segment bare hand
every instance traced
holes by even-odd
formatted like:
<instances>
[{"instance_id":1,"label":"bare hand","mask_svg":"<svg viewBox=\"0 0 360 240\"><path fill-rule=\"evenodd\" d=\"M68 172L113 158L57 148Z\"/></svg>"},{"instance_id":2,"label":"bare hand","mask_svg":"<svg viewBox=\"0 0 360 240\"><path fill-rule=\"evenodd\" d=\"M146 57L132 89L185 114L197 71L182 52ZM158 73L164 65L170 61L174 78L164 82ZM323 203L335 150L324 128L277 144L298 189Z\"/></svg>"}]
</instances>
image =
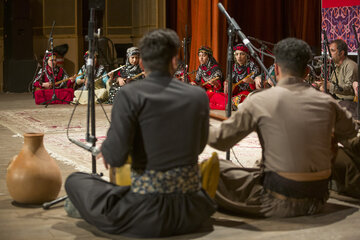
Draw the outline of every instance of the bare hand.
<instances>
[{"instance_id":1,"label":"bare hand","mask_svg":"<svg viewBox=\"0 0 360 240\"><path fill-rule=\"evenodd\" d=\"M126 83L124 78L119 77L118 76L117 81L120 86L124 86Z\"/></svg>"},{"instance_id":2,"label":"bare hand","mask_svg":"<svg viewBox=\"0 0 360 240\"><path fill-rule=\"evenodd\" d=\"M43 84L42 82L42 87L46 89L47 89L51 88L52 84L49 82L44 82Z\"/></svg>"},{"instance_id":3,"label":"bare hand","mask_svg":"<svg viewBox=\"0 0 360 240\"><path fill-rule=\"evenodd\" d=\"M262 88L261 84L262 80L261 82L261 78L262 77L259 76L255 77L255 81L254 79L255 83L256 89L261 89Z\"/></svg>"},{"instance_id":4,"label":"bare hand","mask_svg":"<svg viewBox=\"0 0 360 240\"><path fill-rule=\"evenodd\" d=\"M81 78L83 79L77 79L76 82L79 86L80 85L84 84L85 80L86 79Z\"/></svg>"},{"instance_id":5,"label":"bare hand","mask_svg":"<svg viewBox=\"0 0 360 240\"><path fill-rule=\"evenodd\" d=\"M268 77L267 82L268 84L273 87L274 85L271 79L269 78Z\"/></svg>"},{"instance_id":6,"label":"bare hand","mask_svg":"<svg viewBox=\"0 0 360 240\"><path fill-rule=\"evenodd\" d=\"M108 73L109 78L112 79L113 79L114 73L115 72L110 72L112 73Z\"/></svg>"},{"instance_id":7,"label":"bare hand","mask_svg":"<svg viewBox=\"0 0 360 240\"><path fill-rule=\"evenodd\" d=\"M243 80L245 81L243 82L248 83L254 83L254 80L250 77L247 78Z\"/></svg>"}]
</instances>

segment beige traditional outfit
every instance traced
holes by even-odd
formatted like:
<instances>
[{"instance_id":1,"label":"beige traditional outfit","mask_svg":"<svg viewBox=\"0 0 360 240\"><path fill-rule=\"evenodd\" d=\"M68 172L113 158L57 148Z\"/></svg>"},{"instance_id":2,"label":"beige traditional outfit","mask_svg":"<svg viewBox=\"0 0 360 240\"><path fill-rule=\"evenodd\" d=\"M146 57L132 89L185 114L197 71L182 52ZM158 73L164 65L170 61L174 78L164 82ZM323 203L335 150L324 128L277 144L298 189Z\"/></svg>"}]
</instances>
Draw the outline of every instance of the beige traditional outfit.
<instances>
[{"instance_id":1,"label":"beige traditional outfit","mask_svg":"<svg viewBox=\"0 0 360 240\"><path fill-rule=\"evenodd\" d=\"M313 214L319 212L328 198L328 184L331 173L331 161L334 157L334 153L331 149L332 134L340 142L356 136L355 126L349 112L343 110L335 100L328 95L317 91L299 78L292 77L279 81L276 87L252 94L242 103L232 117L222 123L219 128L211 127L208 142L210 146L223 151L227 150L253 131L257 132L263 150L261 168L257 169L247 169L241 168L228 161L220 161L220 178L218 190L215 199L220 207L242 214L248 214L254 216L271 216L286 217Z\"/></svg>"}]
</instances>

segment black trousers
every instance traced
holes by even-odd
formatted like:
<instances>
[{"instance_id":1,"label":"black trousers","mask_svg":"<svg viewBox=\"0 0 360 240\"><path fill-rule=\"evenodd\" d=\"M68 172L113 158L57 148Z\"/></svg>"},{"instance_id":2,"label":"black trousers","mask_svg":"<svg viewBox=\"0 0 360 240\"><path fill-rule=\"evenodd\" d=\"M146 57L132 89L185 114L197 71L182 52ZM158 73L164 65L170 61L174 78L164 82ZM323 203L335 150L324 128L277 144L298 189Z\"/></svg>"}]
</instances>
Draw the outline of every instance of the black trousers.
<instances>
[{"instance_id":1,"label":"black trousers","mask_svg":"<svg viewBox=\"0 0 360 240\"><path fill-rule=\"evenodd\" d=\"M185 194L181 193L159 194L161 193L147 194L140 194L132 192L130 187L117 186L111 183L104 181L100 177L78 172L70 175L65 182L65 188L70 200L78 210L83 218L88 222L104 232L115 234L120 234L132 237L161 237L188 233L196 231L215 212L216 206L213 200L208 197L204 190Z\"/></svg>"}]
</instances>

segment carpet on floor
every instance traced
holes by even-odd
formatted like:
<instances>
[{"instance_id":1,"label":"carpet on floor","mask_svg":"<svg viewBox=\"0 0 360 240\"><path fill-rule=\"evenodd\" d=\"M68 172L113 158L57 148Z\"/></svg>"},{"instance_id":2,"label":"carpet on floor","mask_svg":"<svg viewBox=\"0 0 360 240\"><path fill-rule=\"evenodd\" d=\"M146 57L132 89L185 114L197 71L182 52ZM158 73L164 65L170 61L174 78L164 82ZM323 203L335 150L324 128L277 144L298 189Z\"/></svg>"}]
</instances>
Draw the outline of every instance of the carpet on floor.
<instances>
[{"instance_id":1,"label":"carpet on floor","mask_svg":"<svg viewBox=\"0 0 360 240\"><path fill-rule=\"evenodd\" d=\"M35 132L40 132L44 133L44 143L45 147L52 157L67 164L73 165L78 171L91 172L92 168L91 154L87 151L75 145L69 141L66 133L68 128L68 124L73 108L69 106L68 107L50 108L45 108L29 110L11 110L0 112L0 123L14 132L14 137L22 137L24 133ZM254 132L248 136L233 147L230 151L230 158L235 164L250 167L254 166L255 161L261 158L261 147L256 133ZM69 128L69 137L82 142L86 142L85 138L87 122L87 107L81 107L76 110ZM96 118L96 136L98 140L96 145L100 147L106 136L110 124L101 109L97 107ZM199 157L199 161L204 160L211 156L212 152L216 151L220 158L226 159L226 152L219 151L207 146ZM107 173L101 162L97 162L97 172ZM105 104L104 108L110 119L111 106ZM211 125L217 125L221 123L211 118Z\"/></svg>"}]
</instances>

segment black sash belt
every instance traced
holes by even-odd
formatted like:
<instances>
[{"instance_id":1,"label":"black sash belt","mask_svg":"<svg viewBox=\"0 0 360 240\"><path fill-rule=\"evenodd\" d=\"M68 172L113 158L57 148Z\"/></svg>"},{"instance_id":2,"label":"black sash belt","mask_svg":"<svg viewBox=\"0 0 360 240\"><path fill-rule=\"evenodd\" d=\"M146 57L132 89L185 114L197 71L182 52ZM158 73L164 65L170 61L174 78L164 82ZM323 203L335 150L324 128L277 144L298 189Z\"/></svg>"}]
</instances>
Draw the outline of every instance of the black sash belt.
<instances>
[{"instance_id":1,"label":"black sash belt","mask_svg":"<svg viewBox=\"0 0 360 240\"><path fill-rule=\"evenodd\" d=\"M328 195L328 179L315 181L305 181L301 182L288 179L281 176L274 172L265 172L265 175L263 184L264 188L291 198L314 198L322 200Z\"/></svg>"}]
</instances>

